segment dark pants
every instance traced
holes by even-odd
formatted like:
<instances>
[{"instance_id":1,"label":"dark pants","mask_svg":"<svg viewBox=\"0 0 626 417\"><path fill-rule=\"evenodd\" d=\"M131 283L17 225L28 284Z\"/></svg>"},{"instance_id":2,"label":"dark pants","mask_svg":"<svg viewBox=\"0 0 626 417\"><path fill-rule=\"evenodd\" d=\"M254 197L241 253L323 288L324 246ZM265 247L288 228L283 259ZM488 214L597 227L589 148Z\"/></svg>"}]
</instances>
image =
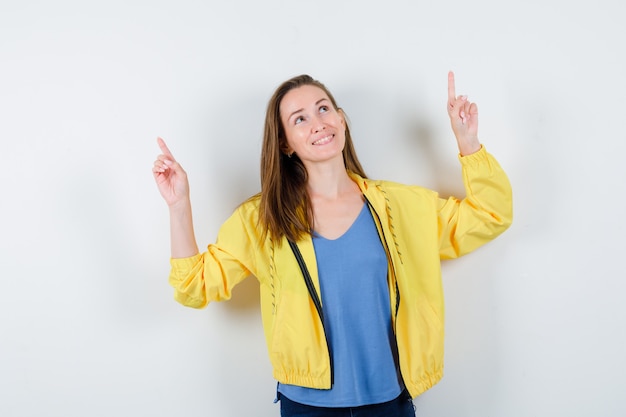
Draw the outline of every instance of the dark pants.
<instances>
[{"instance_id":1,"label":"dark pants","mask_svg":"<svg viewBox=\"0 0 626 417\"><path fill-rule=\"evenodd\" d=\"M281 417L415 417L415 412L412 400L406 391L394 400L385 403L375 404L356 407L338 408L329 408L304 405L290 400L281 394L280 401Z\"/></svg>"}]
</instances>

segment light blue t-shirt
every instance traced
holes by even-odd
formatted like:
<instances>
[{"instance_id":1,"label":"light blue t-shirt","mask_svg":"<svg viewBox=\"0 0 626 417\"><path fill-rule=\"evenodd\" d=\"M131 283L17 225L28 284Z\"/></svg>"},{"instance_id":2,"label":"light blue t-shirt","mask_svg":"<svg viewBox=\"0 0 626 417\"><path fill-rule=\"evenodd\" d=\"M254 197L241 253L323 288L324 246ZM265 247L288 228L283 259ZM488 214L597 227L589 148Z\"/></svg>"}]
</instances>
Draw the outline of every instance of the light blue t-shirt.
<instances>
[{"instance_id":1,"label":"light blue t-shirt","mask_svg":"<svg viewBox=\"0 0 626 417\"><path fill-rule=\"evenodd\" d=\"M319 275L324 316L324 325L332 356L334 383L331 390L320 390L279 383L279 392L291 400L304 404L325 407L351 407L386 402L394 399L401 393L402 387L396 363L396 344L392 329L389 291L387 281L387 258L371 214L366 204L348 232L333 241L314 234L313 239Z\"/></svg>"}]
</instances>

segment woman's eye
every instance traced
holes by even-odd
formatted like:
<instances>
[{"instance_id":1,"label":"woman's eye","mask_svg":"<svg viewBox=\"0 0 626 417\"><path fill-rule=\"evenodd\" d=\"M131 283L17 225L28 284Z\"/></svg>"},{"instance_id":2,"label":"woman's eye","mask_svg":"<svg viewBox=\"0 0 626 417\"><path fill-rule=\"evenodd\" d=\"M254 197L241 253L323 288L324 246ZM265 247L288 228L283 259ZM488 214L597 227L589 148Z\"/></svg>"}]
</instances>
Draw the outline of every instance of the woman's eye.
<instances>
[{"instance_id":1,"label":"woman's eye","mask_svg":"<svg viewBox=\"0 0 626 417\"><path fill-rule=\"evenodd\" d=\"M302 116L298 116L294 121L295 124L298 124L304 121L304 118Z\"/></svg>"},{"instance_id":2,"label":"woman's eye","mask_svg":"<svg viewBox=\"0 0 626 417\"><path fill-rule=\"evenodd\" d=\"M328 110L328 106L321 106L319 110L321 114L322 113L327 112Z\"/></svg>"}]
</instances>

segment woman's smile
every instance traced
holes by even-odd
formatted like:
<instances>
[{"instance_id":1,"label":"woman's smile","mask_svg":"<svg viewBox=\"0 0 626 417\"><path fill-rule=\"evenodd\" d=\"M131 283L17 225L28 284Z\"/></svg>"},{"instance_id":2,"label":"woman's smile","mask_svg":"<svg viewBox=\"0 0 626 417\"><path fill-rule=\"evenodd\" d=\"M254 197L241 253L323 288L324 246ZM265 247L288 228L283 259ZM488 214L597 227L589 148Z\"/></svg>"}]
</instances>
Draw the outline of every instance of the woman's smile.
<instances>
[{"instance_id":1,"label":"woman's smile","mask_svg":"<svg viewBox=\"0 0 626 417\"><path fill-rule=\"evenodd\" d=\"M333 134L330 134L313 142L313 145L324 145L328 143L333 140L334 136Z\"/></svg>"}]
</instances>

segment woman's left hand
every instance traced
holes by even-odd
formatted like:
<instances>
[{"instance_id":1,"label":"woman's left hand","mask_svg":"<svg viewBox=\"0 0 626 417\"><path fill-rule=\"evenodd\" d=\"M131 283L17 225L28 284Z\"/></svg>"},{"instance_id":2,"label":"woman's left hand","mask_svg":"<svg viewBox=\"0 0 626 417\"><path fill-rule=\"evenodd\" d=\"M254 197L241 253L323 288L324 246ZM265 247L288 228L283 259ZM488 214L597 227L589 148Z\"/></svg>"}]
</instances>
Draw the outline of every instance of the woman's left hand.
<instances>
[{"instance_id":1,"label":"woman's left hand","mask_svg":"<svg viewBox=\"0 0 626 417\"><path fill-rule=\"evenodd\" d=\"M477 152L481 146L477 136L478 126L478 109L476 103L471 103L465 95L456 96L454 74L451 70L448 74L448 99L447 108L451 123L452 129L456 138L459 150L462 156L468 155Z\"/></svg>"}]
</instances>

